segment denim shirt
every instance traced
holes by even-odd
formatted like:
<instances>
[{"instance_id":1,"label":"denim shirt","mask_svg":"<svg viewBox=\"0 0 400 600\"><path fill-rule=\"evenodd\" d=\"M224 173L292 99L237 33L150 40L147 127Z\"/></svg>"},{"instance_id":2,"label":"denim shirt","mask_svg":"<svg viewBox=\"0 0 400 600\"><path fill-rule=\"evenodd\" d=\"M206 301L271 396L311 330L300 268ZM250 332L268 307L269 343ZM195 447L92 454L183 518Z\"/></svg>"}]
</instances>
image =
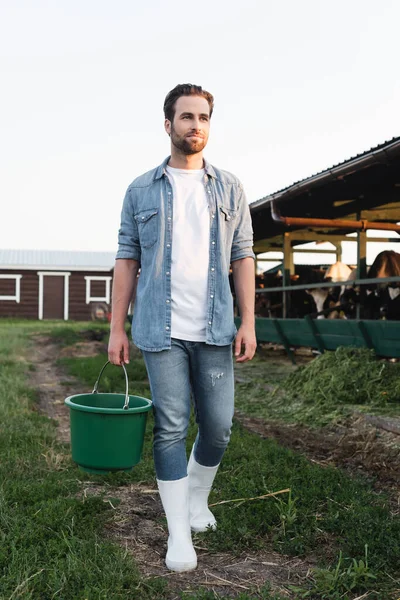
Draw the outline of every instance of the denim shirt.
<instances>
[{"instance_id":1,"label":"denim shirt","mask_svg":"<svg viewBox=\"0 0 400 600\"><path fill-rule=\"evenodd\" d=\"M134 259L140 263L141 270L138 282L132 325L132 338L138 348L148 351L159 351L171 348L171 258L173 239L173 191L166 172L169 156L160 166L136 178L126 192L121 215L121 225L118 238L119 244L116 259ZM246 257L255 257L252 250L253 238L250 212L241 183L235 176L212 166L205 161L204 183L208 199L210 219L210 235L208 289L208 302L206 320L206 343L219 346L231 344L236 334L233 315L233 304L229 281L229 271L230 263Z\"/></svg>"}]
</instances>

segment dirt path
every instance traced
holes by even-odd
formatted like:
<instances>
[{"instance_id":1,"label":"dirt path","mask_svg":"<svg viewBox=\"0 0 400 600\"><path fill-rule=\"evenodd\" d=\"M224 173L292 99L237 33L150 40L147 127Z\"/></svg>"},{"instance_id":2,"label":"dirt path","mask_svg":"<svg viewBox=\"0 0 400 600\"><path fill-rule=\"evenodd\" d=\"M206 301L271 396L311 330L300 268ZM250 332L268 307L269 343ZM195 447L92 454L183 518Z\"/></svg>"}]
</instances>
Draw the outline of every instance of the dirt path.
<instances>
[{"instance_id":1,"label":"dirt path","mask_svg":"<svg viewBox=\"0 0 400 600\"><path fill-rule=\"evenodd\" d=\"M49 337L41 335L36 335L31 337L34 343L34 350L29 357L30 360L35 367L30 379L30 385L39 391L39 409L48 416L57 421L57 437L59 441L69 443L70 439L68 410L64 403L65 398L76 393L79 388L79 383L75 378L65 374L63 370L56 365L56 361L59 356L60 352L59 346L53 342Z\"/></svg>"},{"instance_id":2,"label":"dirt path","mask_svg":"<svg viewBox=\"0 0 400 600\"><path fill-rule=\"evenodd\" d=\"M198 559L198 569L186 574L177 574L167 570L164 563L167 537L160 500L155 486L132 485L123 487L114 487L96 484L90 481L82 481L82 496L103 495L113 509L113 517L107 525L107 535L119 544L133 556L144 578L166 577L168 584L165 598L178 598L178 592L194 592L201 587L232 598L243 592L254 593L268 581L274 591L290 598L290 594L284 589L288 585L299 585L304 582L308 570L314 565L313 561L283 556L274 552L250 553L234 556L228 553L210 554L200 536L194 538ZM47 337L38 334L32 338L35 346L30 358L35 367L30 383L39 393L39 409L57 422L57 436L60 442L69 443L69 419L68 410L64 403L64 398L82 391L82 385L74 378L68 375L55 363L60 354L60 347ZM80 343L63 351L66 356L78 356L80 351L90 356L90 343L85 343L85 348ZM99 342L92 342L92 355L99 352ZM112 498L118 499L119 503L114 506Z\"/></svg>"},{"instance_id":3,"label":"dirt path","mask_svg":"<svg viewBox=\"0 0 400 600\"><path fill-rule=\"evenodd\" d=\"M399 513L400 509L400 436L383 430L366 421L365 417L359 416L349 419L345 426L331 428L327 427L323 430L313 430L304 426L267 421L260 418L252 417L236 412L235 417L244 427L264 438L273 438L280 444L304 455L309 460L323 466L334 466L345 470L351 475L362 475L371 480L371 485L377 493L385 490L389 495L392 512Z\"/></svg>"}]
</instances>

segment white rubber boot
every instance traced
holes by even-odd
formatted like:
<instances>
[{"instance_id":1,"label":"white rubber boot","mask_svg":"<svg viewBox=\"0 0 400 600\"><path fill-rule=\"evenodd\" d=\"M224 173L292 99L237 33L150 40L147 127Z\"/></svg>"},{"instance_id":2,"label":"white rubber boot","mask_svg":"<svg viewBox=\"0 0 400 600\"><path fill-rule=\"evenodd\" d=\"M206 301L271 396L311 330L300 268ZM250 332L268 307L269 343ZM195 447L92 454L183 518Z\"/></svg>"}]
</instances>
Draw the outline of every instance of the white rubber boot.
<instances>
[{"instance_id":1,"label":"white rubber boot","mask_svg":"<svg viewBox=\"0 0 400 600\"><path fill-rule=\"evenodd\" d=\"M168 569L179 572L194 570L197 566L197 557L192 543L189 516L188 477L186 477L178 480L168 481L157 480L160 496L167 520L169 533L168 542L168 548L165 562Z\"/></svg>"},{"instance_id":2,"label":"white rubber boot","mask_svg":"<svg viewBox=\"0 0 400 600\"><path fill-rule=\"evenodd\" d=\"M189 489L190 525L191 529L195 532L201 532L205 531L210 527L216 530L216 519L208 507L208 497L216 474L219 466L209 467L204 466L197 463L194 457L194 451L192 447L192 451L189 460L188 467Z\"/></svg>"}]
</instances>

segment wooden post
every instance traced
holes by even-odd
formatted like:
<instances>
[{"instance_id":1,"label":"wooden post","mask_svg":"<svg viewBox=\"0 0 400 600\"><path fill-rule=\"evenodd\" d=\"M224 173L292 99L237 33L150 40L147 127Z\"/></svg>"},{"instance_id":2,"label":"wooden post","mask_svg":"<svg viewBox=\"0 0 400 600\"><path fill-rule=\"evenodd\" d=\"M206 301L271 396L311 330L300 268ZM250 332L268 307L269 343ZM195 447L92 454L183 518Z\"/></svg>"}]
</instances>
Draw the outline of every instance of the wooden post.
<instances>
[{"instance_id":1,"label":"wooden post","mask_svg":"<svg viewBox=\"0 0 400 600\"><path fill-rule=\"evenodd\" d=\"M290 285L290 275L294 272L293 253L291 243L290 233L285 232L283 238L283 273L282 282L283 286ZM290 306L290 298L288 292L283 292L283 318L287 318Z\"/></svg>"},{"instance_id":2,"label":"wooden post","mask_svg":"<svg viewBox=\"0 0 400 600\"><path fill-rule=\"evenodd\" d=\"M367 272L366 256L367 254L367 236L366 231L357 231L357 278L362 279L366 278ZM361 307L364 303L364 301L366 294L365 286L360 286L360 301L357 305L357 319L361 319ZM361 212L357 216L358 219L361 219Z\"/></svg>"},{"instance_id":3,"label":"wooden post","mask_svg":"<svg viewBox=\"0 0 400 600\"><path fill-rule=\"evenodd\" d=\"M361 279L366 277L367 273L366 255L367 251L367 236L365 231L363 231L358 233L358 242L357 269L358 269L357 273L357 277Z\"/></svg>"},{"instance_id":4,"label":"wooden post","mask_svg":"<svg viewBox=\"0 0 400 600\"><path fill-rule=\"evenodd\" d=\"M337 242L334 244L336 248L336 261L338 262L342 262L342 244L341 242Z\"/></svg>"}]
</instances>

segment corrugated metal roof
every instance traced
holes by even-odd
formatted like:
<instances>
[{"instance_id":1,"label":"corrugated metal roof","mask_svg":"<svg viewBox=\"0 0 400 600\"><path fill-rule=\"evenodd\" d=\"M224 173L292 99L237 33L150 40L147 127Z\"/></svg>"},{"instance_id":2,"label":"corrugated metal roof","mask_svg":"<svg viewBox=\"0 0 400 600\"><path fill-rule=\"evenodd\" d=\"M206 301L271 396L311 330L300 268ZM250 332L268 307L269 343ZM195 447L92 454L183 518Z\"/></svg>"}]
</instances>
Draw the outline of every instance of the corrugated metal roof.
<instances>
[{"instance_id":1,"label":"corrugated metal roof","mask_svg":"<svg viewBox=\"0 0 400 600\"><path fill-rule=\"evenodd\" d=\"M107 271L111 270L114 265L115 259L115 252L109 252L70 251L56 250L29 250L7 249L0 249L0 268L21 269L39 269L58 270L63 269L76 270Z\"/></svg>"},{"instance_id":2,"label":"corrugated metal roof","mask_svg":"<svg viewBox=\"0 0 400 600\"><path fill-rule=\"evenodd\" d=\"M352 157L303 179L294 183L249 204L251 209L260 207L271 200L278 200L287 196L292 192L296 193L297 189L303 188L310 184L312 185L317 184L326 178L326 176L335 178L348 166L357 168L358 163L362 163L367 158L373 158L375 154L384 154L388 151L398 151L400 144L400 136L393 138ZM378 156L376 161L379 162Z\"/></svg>"}]
</instances>

